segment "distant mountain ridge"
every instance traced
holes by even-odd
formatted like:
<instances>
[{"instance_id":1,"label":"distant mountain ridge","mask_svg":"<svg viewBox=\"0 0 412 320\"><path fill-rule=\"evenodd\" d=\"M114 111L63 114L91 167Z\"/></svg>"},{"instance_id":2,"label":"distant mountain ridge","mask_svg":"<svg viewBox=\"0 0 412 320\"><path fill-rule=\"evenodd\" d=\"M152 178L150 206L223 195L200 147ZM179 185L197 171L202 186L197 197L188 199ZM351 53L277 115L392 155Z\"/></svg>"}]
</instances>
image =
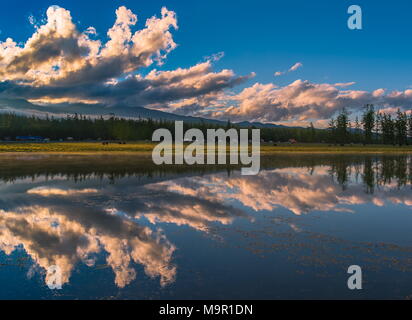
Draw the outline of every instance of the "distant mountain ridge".
<instances>
[{"instance_id":1,"label":"distant mountain ridge","mask_svg":"<svg viewBox=\"0 0 412 320\"><path fill-rule=\"evenodd\" d=\"M63 117L70 115L78 114L97 117L104 116L104 117L113 115L117 117L130 118L138 119L139 118L146 119L176 121L182 121L196 123L200 123L205 122L210 124L223 125L227 125L226 121L204 118L200 117L186 116L140 107L109 107L99 104L90 104L75 103L73 104L65 103L50 105L39 105L31 103L23 99L0 99L0 113L11 112L9 113L23 114L28 116L35 115L41 116L52 115L59 117ZM271 128L293 128L287 126L274 124L255 122L243 121L237 123L233 122L233 124L242 127Z\"/></svg>"}]
</instances>

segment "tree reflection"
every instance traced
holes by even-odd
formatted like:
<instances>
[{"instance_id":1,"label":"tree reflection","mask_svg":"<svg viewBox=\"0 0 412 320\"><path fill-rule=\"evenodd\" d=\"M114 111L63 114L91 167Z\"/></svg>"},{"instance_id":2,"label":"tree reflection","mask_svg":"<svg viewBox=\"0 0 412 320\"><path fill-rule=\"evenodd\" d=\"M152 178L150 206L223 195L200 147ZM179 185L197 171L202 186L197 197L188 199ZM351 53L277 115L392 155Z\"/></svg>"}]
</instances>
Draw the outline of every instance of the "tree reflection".
<instances>
[{"instance_id":1,"label":"tree reflection","mask_svg":"<svg viewBox=\"0 0 412 320\"><path fill-rule=\"evenodd\" d=\"M412 184L412 164L411 157L407 155L400 155L396 156L365 156L362 161L354 161L351 159L346 159L343 157L331 165L331 174L336 182L342 186L343 190L347 190L348 184L351 180L358 182L359 176L360 176L365 187L365 192L368 194L373 194L376 188L396 184L397 188L401 188Z\"/></svg>"}]
</instances>

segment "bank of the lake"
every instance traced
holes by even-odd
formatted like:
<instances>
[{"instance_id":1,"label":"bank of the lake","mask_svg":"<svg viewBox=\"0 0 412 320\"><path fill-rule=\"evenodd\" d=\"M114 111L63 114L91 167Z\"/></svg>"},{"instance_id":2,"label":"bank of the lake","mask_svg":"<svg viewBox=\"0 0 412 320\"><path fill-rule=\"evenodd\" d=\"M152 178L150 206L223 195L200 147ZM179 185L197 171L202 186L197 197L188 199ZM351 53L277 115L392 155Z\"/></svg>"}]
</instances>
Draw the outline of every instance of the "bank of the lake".
<instances>
[{"instance_id":1,"label":"bank of the lake","mask_svg":"<svg viewBox=\"0 0 412 320\"><path fill-rule=\"evenodd\" d=\"M51 153L62 154L66 153L83 154L99 154L133 153L150 154L156 144L151 142L128 142L123 144L115 143L104 144L99 142L76 142L42 143L24 143L4 142L0 144L0 153ZM412 153L412 146L365 145L349 145L341 146L325 144L294 144L296 145L283 144L275 145L261 144L261 152L265 154L290 153L348 153L352 154L363 153Z\"/></svg>"}]
</instances>

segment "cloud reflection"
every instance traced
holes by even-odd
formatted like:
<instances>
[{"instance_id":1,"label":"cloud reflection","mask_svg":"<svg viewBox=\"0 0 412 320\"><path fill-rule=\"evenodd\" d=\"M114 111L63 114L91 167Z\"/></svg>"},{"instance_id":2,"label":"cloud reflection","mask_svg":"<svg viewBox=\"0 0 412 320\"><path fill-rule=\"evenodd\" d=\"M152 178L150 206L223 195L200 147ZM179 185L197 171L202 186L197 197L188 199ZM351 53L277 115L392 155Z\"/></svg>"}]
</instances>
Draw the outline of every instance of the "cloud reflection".
<instances>
[{"instance_id":1,"label":"cloud reflection","mask_svg":"<svg viewBox=\"0 0 412 320\"><path fill-rule=\"evenodd\" d=\"M309 214L315 211L353 213L357 205L364 204L381 207L389 203L396 205L412 206L412 195L409 181L411 162L409 158L404 161L381 163L366 162L362 164L325 165L310 167L289 167L264 170L257 176L243 176L234 171L229 175L225 172L197 176L169 177L155 181L150 179L142 180L133 176L121 178L109 184L91 176L81 181L60 178L47 181L41 175L33 180L22 179L0 185L2 196L0 203L0 250L9 255L20 247L31 257L35 264L46 270L53 265L58 265L63 273L63 283L69 283L71 274L78 264L82 263L93 268L102 254L115 276L114 283L122 289L138 277L134 264L142 265L146 276L159 279L160 285L165 286L175 281L177 269L172 260L176 249L163 230L168 225L185 226L197 231L208 233L212 224L229 225L240 219L254 220L254 216L262 211L276 212L281 207L296 215ZM291 225L292 230L300 231L299 226Z\"/></svg>"},{"instance_id":2,"label":"cloud reflection","mask_svg":"<svg viewBox=\"0 0 412 320\"><path fill-rule=\"evenodd\" d=\"M144 266L145 273L150 277L160 277L161 286L175 281L176 268L171 262L175 248L159 230L155 232L148 228L99 210L70 206L66 204L46 207L37 204L17 208L13 211L0 210L0 249L9 255L18 247L22 247L36 264L47 270L52 264L61 267L63 284L69 282L70 276L77 263L81 261L90 266L94 266L98 254L103 251L108 254L106 261L107 265L111 267L115 275L115 282L117 286L124 287L133 281L136 277L136 270L131 266L132 262L138 263Z\"/></svg>"}]
</instances>

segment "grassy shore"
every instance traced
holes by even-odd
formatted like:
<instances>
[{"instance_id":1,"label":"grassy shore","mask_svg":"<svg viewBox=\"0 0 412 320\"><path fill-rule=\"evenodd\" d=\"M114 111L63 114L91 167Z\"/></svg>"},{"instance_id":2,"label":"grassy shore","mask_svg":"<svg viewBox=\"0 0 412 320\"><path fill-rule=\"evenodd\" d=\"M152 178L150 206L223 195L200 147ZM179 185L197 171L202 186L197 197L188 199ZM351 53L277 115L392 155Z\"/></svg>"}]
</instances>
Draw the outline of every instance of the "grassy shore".
<instances>
[{"instance_id":1,"label":"grassy shore","mask_svg":"<svg viewBox=\"0 0 412 320\"><path fill-rule=\"evenodd\" d=\"M59 154L70 153L85 154L128 153L150 154L155 144L151 142L131 142L124 144L120 144L112 143L108 145L104 145L96 142L68 142L64 143L0 143L0 153L55 153ZM337 146L325 144L294 144L296 145L281 144L277 146L263 144L261 147L262 154L291 153L383 153L412 153L412 146L405 146L401 147L397 146L375 145L355 145Z\"/></svg>"},{"instance_id":2,"label":"grassy shore","mask_svg":"<svg viewBox=\"0 0 412 320\"><path fill-rule=\"evenodd\" d=\"M150 154L155 144L148 142L133 142L122 144L113 143L106 145L96 142L64 142L60 143L0 143L0 153L86 153L84 154L91 153L93 154L98 153L145 153Z\"/></svg>"}]
</instances>

